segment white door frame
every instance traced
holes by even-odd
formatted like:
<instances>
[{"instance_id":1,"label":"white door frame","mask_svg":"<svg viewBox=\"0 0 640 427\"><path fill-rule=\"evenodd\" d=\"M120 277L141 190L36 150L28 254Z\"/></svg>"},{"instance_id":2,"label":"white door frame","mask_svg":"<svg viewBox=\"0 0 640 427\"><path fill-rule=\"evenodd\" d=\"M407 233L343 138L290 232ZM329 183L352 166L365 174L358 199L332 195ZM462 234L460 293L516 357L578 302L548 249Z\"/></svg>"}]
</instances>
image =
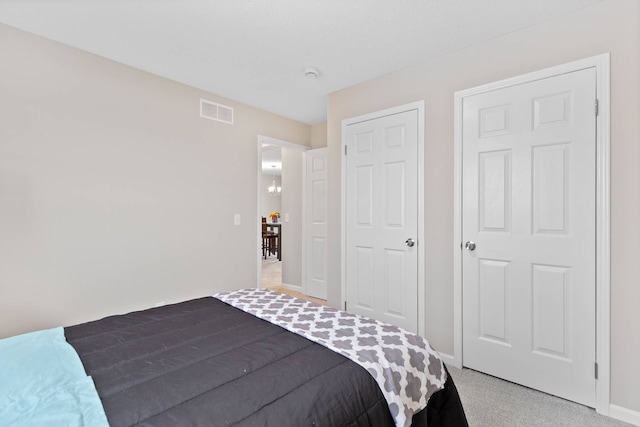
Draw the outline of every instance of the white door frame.
<instances>
[{"instance_id":1,"label":"white door frame","mask_svg":"<svg viewBox=\"0 0 640 427\"><path fill-rule=\"evenodd\" d=\"M598 377L596 381L596 412L609 416L610 398L610 166L610 54L606 54L583 59L458 92L454 93L454 229L453 252L454 340L453 365L459 368L463 367L462 342L462 197L462 115L463 98L474 95L580 70L595 67L596 71L596 95L599 102L599 113L596 119L596 271L596 358L598 365Z\"/></svg>"},{"instance_id":2,"label":"white door frame","mask_svg":"<svg viewBox=\"0 0 640 427\"><path fill-rule=\"evenodd\" d=\"M257 140L257 193L256 230L256 242L261 242L262 238L261 216L262 206L262 145L267 144L304 152L310 149L310 147L262 135L258 135ZM257 283L256 288L260 289L262 284L262 252L261 245L257 246ZM303 244L302 254L303 258L302 272L303 276L305 272L304 265L304 246ZM305 208L304 191L303 186L302 203L302 213ZM304 237L306 231L303 224L302 232Z\"/></svg>"},{"instance_id":3,"label":"white door frame","mask_svg":"<svg viewBox=\"0 0 640 427\"><path fill-rule=\"evenodd\" d=\"M418 335L425 336L425 308L426 304L425 293L425 258L424 244L425 240L424 211L424 122L425 101L422 100L411 103L342 120L341 139L341 151L342 155L341 170L341 230L344 230L341 234L341 307L344 308L346 303L346 237L344 231L346 227L346 163L344 156L347 140L347 126L353 124L386 116L405 112L417 109L418 121L418 166L417 170L418 188L418 219L417 242L418 272L417 276L418 284Z\"/></svg>"}]
</instances>

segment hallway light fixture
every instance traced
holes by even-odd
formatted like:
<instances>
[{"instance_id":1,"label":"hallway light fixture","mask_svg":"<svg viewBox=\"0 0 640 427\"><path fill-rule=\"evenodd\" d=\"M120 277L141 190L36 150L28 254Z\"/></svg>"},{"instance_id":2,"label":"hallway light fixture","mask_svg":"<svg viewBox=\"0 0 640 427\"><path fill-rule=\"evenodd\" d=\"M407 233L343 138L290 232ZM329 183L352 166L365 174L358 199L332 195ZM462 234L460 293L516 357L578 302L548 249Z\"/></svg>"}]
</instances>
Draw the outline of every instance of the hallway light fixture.
<instances>
[{"instance_id":1,"label":"hallway light fixture","mask_svg":"<svg viewBox=\"0 0 640 427\"><path fill-rule=\"evenodd\" d=\"M274 196L278 196L280 195L282 190L281 186L276 186L275 171L275 169L273 169L273 177L272 184L268 189L269 194ZM272 168L276 168L276 165L272 165Z\"/></svg>"}]
</instances>

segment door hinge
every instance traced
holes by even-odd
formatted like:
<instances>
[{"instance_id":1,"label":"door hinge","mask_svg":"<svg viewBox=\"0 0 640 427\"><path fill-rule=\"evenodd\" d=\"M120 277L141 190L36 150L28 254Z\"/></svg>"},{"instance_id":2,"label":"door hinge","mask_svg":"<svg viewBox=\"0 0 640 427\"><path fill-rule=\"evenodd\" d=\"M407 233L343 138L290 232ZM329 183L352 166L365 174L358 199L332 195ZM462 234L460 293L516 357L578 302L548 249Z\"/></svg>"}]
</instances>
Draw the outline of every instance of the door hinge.
<instances>
[{"instance_id":1,"label":"door hinge","mask_svg":"<svg viewBox=\"0 0 640 427\"><path fill-rule=\"evenodd\" d=\"M598 363L596 363L598 362L594 363L594 373L595 379L598 379Z\"/></svg>"},{"instance_id":2,"label":"door hinge","mask_svg":"<svg viewBox=\"0 0 640 427\"><path fill-rule=\"evenodd\" d=\"M347 155L347 145L345 145L344 148L344 154Z\"/></svg>"},{"instance_id":3,"label":"door hinge","mask_svg":"<svg viewBox=\"0 0 640 427\"><path fill-rule=\"evenodd\" d=\"M595 101L595 115L598 116L599 114L599 102L597 98Z\"/></svg>"}]
</instances>

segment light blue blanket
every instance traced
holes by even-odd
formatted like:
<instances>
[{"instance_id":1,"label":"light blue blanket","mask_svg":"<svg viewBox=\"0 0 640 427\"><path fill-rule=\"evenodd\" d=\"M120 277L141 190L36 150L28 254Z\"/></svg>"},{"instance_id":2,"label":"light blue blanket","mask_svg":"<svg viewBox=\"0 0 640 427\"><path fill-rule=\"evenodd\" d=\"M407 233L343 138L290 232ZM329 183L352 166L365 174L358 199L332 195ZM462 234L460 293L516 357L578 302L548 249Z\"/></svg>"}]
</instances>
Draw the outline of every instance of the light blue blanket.
<instances>
[{"instance_id":1,"label":"light blue blanket","mask_svg":"<svg viewBox=\"0 0 640 427\"><path fill-rule=\"evenodd\" d=\"M62 327L25 334L0 340L0 426L89 426L93 427L108 426L106 417L91 377L86 375L79 357L71 345L66 342Z\"/></svg>"}]
</instances>

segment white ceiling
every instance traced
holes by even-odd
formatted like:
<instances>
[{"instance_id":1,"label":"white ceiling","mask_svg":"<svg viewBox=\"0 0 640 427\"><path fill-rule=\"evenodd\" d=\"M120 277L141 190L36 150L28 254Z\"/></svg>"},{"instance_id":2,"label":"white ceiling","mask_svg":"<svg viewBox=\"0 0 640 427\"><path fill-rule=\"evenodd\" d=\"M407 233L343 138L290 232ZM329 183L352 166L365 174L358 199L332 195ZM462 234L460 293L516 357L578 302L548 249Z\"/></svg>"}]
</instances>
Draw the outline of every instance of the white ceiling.
<instances>
[{"instance_id":1,"label":"white ceiling","mask_svg":"<svg viewBox=\"0 0 640 427\"><path fill-rule=\"evenodd\" d=\"M326 121L326 100L329 93L534 24L594 3L599 0L240 0L0 0L0 22L100 55L137 68L310 124ZM309 66L317 66L322 73L315 79L305 78L303 70Z\"/></svg>"},{"instance_id":2,"label":"white ceiling","mask_svg":"<svg viewBox=\"0 0 640 427\"><path fill-rule=\"evenodd\" d=\"M278 146L268 145L263 145L262 150L262 172L265 174L275 175L280 176L282 171L282 148Z\"/></svg>"}]
</instances>

